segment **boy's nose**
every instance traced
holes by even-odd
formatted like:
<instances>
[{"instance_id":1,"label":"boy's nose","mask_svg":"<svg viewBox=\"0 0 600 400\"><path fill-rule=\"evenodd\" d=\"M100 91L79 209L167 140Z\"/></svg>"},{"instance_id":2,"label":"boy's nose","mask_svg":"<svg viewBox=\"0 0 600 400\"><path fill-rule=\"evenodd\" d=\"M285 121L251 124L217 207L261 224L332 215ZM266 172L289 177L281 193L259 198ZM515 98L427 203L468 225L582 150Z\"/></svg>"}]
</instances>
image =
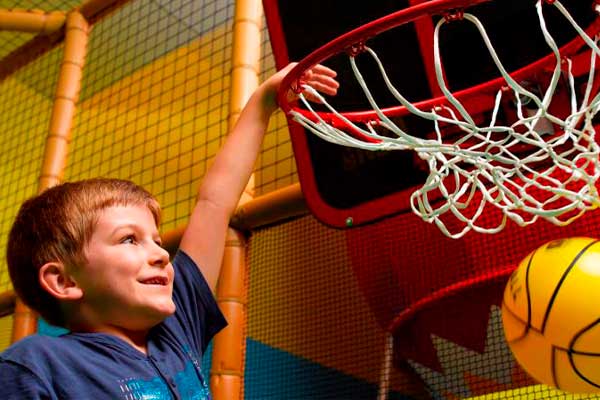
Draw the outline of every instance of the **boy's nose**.
<instances>
[{"instance_id":1,"label":"boy's nose","mask_svg":"<svg viewBox=\"0 0 600 400\"><path fill-rule=\"evenodd\" d=\"M155 243L150 256L151 258L150 262L152 266L153 265L162 267L166 266L169 262L169 254L165 249L160 246L156 244Z\"/></svg>"}]
</instances>

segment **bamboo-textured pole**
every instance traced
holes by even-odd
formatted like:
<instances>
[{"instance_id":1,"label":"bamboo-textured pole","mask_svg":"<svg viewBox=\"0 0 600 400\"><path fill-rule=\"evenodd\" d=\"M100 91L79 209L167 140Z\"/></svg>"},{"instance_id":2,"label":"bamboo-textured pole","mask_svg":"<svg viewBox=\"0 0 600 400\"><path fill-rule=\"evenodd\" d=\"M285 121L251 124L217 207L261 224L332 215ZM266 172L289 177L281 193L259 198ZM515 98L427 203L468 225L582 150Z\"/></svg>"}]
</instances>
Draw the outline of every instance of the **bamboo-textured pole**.
<instances>
[{"instance_id":1,"label":"bamboo-textured pole","mask_svg":"<svg viewBox=\"0 0 600 400\"><path fill-rule=\"evenodd\" d=\"M120 7L128 3L133 0L86 0L79 8L79 10L84 17L85 17L89 24L93 25L95 23L109 15L115 11Z\"/></svg>"},{"instance_id":2,"label":"bamboo-textured pole","mask_svg":"<svg viewBox=\"0 0 600 400\"><path fill-rule=\"evenodd\" d=\"M284 188L279 189L262 196L255 198L248 202L239 205L234 215L231 220L230 225L236 229L247 231L255 229L262 226L277 223L284 220L308 214L308 210L299 184L295 183Z\"/></svg>"},{"instance_id":3,"label":"bamboo-textured pole","mask_svg":"<svg viewBox=\"0 0 600 400\"><path fill-rule=\"evenodd\" d=\"M299 184L295 183L288 186L255 198L239 206L231 219L230 226L235 229L243 231L250 231L268 225L277 224L289 219L299 217L308 214L308 210ZM182 234L185 230L186 226L184 225L166 232L161 235L163 245L172 255L178 249Z\"/></svg>"},{"instance_id":4,"label":"bamboo-textured pole","mask_svg":"<svg viewBox=\"0 0 600 400\"><path fill-rule=\"evenodd\" d=\"M230 325L215 337L213 351L210 385L215 400L230 400L243 399L243 387L246 340L245 334L247 313L246 306L246 286L245 241L242 233L229 228L221 273L217 290L217 301ZM262 4L260 0L237 0L235 9L233 28L231 86L230 96L228 130L231 131L236 122L243 107L258 85L258 75L261 45L262 15ZM254 196L253 177L251 179L240 202L247 202Z\"/></svg>"},{"instance_id":5,"label":"bamboo-textured pole","mask_svg":"<svg viewBox=\"0 0 600 400\"><path fill-rule=\"evenodd\" d=\"M53 33L47 33L44 35L37 35L32 39L18 48L12 51L0 60L0 81L1 81L12 75L16 70L31 62L50 51L64 41L63 31L60 29ZM89 25L97 22L122 6L133 0L87 0L81 6L69 11L81 13Z\"/></svg>"},{"instance_id":6,"label":"bamboo-textured pole","mask_svg":"<svg viewBox=\"0 0 600 400\"><path fill-rule=\"evenodd\" d=\"M77 102L81 85L81 81L88 40L88 24L81 14L77 12L71 12L67 18L65 37L65 46L54 101L48 137L47 137L41 173L38 184L38 191L40 192L60 182L63 176L68 154L68 147L71 137L71 130Z\"/></svg>"},{"instance_id":7,"label":"bamboo-textured pole","mask_svg":"<svg viewBox=\"0 0 600 400\"><path fill-rule=\"evenodd\" d=\"M246 290L245 277L247 272L246 263L246 241L243 233L229 227L227 234L225 249L223 259L223 264L216 293L219 306L228 321L228 326L214 338L211 377L211 389L215 400L221 400L228 399L235 400L243 398L243 382L244 370L246 313Z\"/></svg>"},{"instance_id":8,"label":"bamboo-textured pole","mask_svg":"<svg viewBox=\"0 0 600 400\"><path fill-rule=\"evenodd\" d=\"M56 32L63 27L66 18L65 13L57 11L51 12L47 12L39 10L0 9L0 30L4 30L44 34L45 35Z\"/></svg>"},{"instance_id":9,"label":"bamboo-textured pole","mask_svg":"<svg viewBox=\"0 0 600 400\"><path fill-rule=\"evenodd\" d=\"M89 25L83 16L78 12L72 12L67 15L65 30L65 41L64 50L54 101L41 171L38 183L38 193L57 184L62 180L66 163L73 119L81 85L82 71L85 59L88 39ZM12 340L14 342L36 331L36 314L17 299L15 311Z\"/></svg>"}]
</instances>

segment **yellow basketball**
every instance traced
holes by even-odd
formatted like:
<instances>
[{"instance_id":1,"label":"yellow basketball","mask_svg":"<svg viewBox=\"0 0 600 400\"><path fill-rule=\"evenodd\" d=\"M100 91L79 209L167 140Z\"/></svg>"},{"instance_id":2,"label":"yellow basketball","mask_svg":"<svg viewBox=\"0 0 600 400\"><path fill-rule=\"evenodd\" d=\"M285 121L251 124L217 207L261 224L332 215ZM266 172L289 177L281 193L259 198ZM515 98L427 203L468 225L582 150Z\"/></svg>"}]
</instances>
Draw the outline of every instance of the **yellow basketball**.
<instances>
[{"instance_id":1,"label":"yellow basketball","mask_svg":"<svg viewBox=\"0 0 600 400\"><path fill-rule=\"evenodd\" d=\"M577 393L600 393L600 241L592 238L577 237L557 240L544 244L526 257L511 276L505 290L502 307L502 315L505 337L516 359L524 370L540 382L568 392Z\"/></svg>"}]
</instances>

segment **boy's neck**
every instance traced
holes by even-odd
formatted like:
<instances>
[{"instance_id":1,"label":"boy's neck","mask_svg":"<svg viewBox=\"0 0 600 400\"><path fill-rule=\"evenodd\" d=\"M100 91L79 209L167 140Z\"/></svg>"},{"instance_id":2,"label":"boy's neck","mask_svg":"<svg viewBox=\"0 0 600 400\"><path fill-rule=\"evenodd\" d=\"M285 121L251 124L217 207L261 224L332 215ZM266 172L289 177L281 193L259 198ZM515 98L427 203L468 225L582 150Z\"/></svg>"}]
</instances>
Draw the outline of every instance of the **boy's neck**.
<instances>
[{"instance_id":1,"label":"boy's neck","mask_svg":"<svg viewBox=\"0 0 600 400\"><path fill-rule=\"evenodd\" d=\"M116 330L112 332L104 332L110 334L111 334L120 338L139 351L147 356L147 341L148 331L140 332L131 332L129 331L125 332Z\"/></svg>"},{"instance_id":2,"label":"boy's neck","mask_svg":"<svg viewBox=\"0 0 600 400\"><path fill-rule=\"evenodd\" d=\"M149 330L141 331L131 331L118 327L107 325L93 327L87 326L87 327L79 325L80 326L72 326L68 328L73 332L102 333L111 335L117 337L142 353L147 355L147 338Z\"/></svg>"}]
</instances>

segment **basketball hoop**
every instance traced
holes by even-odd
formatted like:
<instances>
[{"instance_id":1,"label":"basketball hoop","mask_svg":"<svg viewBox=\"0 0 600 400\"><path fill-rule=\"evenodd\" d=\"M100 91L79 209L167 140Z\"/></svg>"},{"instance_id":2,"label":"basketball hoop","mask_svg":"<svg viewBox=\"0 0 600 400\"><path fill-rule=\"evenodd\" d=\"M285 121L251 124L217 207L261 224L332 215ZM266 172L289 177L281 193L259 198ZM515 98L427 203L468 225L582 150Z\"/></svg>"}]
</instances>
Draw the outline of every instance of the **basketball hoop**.
<instances>
[{"instance_id":1,"label":"basketball hoop","mask_svg":"<svg viewBox=\"0 0 600 400\"><path fill-rule=\"evenodd\" d=\"M548 48L548 55L511 73L504 66L482 22L467 8L495 0L431 0L415 5L374 21L339 37L306 57L286 76L279 93L279 104L289 117L326 141L373 151L394 150L413 150L428 165L430 173L423 186L413 193L410 200L413 211L427 222L434 223L449 237L459 238L469 231L492 233L502 230L509 219L524 227L541 218L557 225L566 225L587 211L600 205L596 183L600 174L599 148L593 120L600 108L600 83L596 71L596 59L600 54L596 39L600 28L600 19L596 18L590 26L582 28L558 0L538 0L535 5L540 29ZM442 16L435 26L432 45L436 80L440 97L411 103L395 86L377 54L367 43L369 39L391 29L430 15ZM498 72L498 78L452 93L447 84L440 52L440 37L445 26L458 20L471 24L477 31ZM301 83L300 78L309 67L346 52L353 73L371 110L349 112L339 111L314 89ZM368 84L356 60L362 56L372 60L387 90L400 105L383 108ZM547 25L545 15L546 7L554 7L576 34L576 38L559 47ZM397 121L408 114L430 121L432 133L425 138L407 130ZM502 216L491 226L480 223L480 216L490 208L499 210ZM508 101L513 105L516 114L512 120L500 118L501 109ZM324 111L317 111L301 92L307 93L320 100ZM299 93L299 102L289 103L285 94L291 89ZM566 96L565 105L558 112L555 105L559 96ZM598 3L594 2L589 13L598 13Z\"/></svg>"}]
</instances>

